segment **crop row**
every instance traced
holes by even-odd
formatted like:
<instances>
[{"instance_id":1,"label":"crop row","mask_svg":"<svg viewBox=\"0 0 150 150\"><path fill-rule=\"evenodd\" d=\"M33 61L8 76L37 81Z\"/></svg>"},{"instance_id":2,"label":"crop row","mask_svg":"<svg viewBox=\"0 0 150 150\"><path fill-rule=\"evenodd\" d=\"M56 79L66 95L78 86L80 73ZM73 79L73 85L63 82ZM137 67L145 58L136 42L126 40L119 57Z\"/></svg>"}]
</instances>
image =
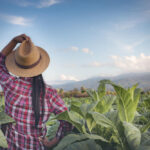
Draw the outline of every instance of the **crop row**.
<instances>
[{"instance_id":1,"label":"crop row","mask_svg":"<svg viewBox=\"0 0 150 150\"><path fill-rule=\"evenodd\" d=\"M150 99L149 95L141 95L141 89L137 88L137 84L131 87L126 89L108 80L101 80L97 90L87 91L89 98L65 98L64 100L67 106L69 111L64 112L56 116L52 115L47 123L48 131L46 136L50 139L54 137L56 132L59 125L58 120L64 120L70 122L74 126L74 130L66 135L59 143L58 145L53 148L53 150L84 150L82 149L91 150L150 150L150 133L149 129L150 125ZM3 105L4 104L0 103L0 120L0 124L4 124L13 121L8 116L4 115L3 111ZM108 95L106 89L107 84L111 85L114 89L116 95ZM7 146L5 140L0 129L0 146ZM3 120L1 118L3 114Z\"/></svg>"}]
</instances>

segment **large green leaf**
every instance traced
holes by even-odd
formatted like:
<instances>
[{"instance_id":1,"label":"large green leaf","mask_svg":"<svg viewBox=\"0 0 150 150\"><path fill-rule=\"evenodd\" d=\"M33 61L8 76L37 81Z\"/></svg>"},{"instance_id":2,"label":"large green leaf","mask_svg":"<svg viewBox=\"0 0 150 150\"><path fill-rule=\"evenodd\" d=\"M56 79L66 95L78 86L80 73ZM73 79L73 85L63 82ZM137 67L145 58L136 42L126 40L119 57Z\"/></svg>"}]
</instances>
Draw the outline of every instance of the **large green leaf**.
<instances>
[{"instance_id":1,"label":"large green leaf","mask_svg":"<svg viewBox=\"0 0 150 150\"><path fill-rule=\"evenodd\" d=\"M140 89L135 90L135 87L136 89L137 85L135 85L131 88L130 88L127 90L119 86L115 85L112 86L114 87L118 97L118 108L119 116L121 121L132 122L134 118L137 106L140 96Z\"/></svg>"},{"instance_id":2,"label":"large green leaf","mask_svg":"<svg viewBox=\"0 0 150 150\"><path fill-rule=\"evenodd\" d=\"M70 110L75 112L79 114L84 118L86 118L86 114L90 111L92 110L97 106L98 102L98 101L94 102L92 104L88 104L86 103L79 106L72 104L70 108Z\"/></svg>"},{"instance_id":3,"label":"large green leaf","mask_svg":"<svg viewBox=\"0 0 150 150\"><path fill-rule=\"evenodd\" d=\"M96 122L93 117L92 114L88 113L87 112L86 119L87 126L90 132L91 132L94 127L96 126Z\"/></svg>"},{"instance_id":4,"label":"large green leaf","mask_svg":"<svg viewBox=\"0 0 150 150\"><path fill-rule=\"evenodd\" d=\"M100 140L101 141L109 143L108 142L108 141L101 136L100 135L92 134L84 134L87 138L95 140Z\"/></svg>"},{"instance_id":5,"label":"large green leaf","mask_svg":"<svg viewBox=\"0 0 150 150\"><path fill-rule=\"evenodd\" d=\"M150 120L148 123L141 128L141 132L143 133L147 131L150 127Z\"/></svg>"},{"instance_id":6,"label":"large green leaf","mask_svg":"<svg viewBox=\"0 0 150 150\"><path fill-rule=\"evenodd\" d=\"M139 146L138 150L150 150L150 139L149 139L145 141Z\"/></svg>"},{"instance_id":7,"label":"large green leaf","mask_svg":"<svg viewBox=\"0 0 150 150\"><path fill-rule=\"evenodd\" d=\"M5 137L2 132L2 130L0 130L0 147L7 148L8 148L8 145Z\"/></svg>"},{"instance_id":8,"label":"large green leaf","mask_svg":"<svg viewBox=\"0 0 150 150\"><path fill-rule=\"evenodd\" d=\"M141 145L137 150L150 150L150 146L145 146Z\"/></svg>"},{"instance_id":9,"label":"large green leaf","mask_svg":"<svg viewBox=\"0 0 150 150\"><path fill-rule=\"evenodd\" d=\"M90 96L93 101L99 101L100 99L99 95L97 94L99 93L94 90L87 90L88 95Z\"/></svg>"},{"instance_id":10,"label":"large green leaf","mask_svg":"<svg viewBox=\"0 0 150 150\"><path fill-rule=\"evenodd\" d=\"M77 100L72 100L71 103L71 105L78 106L82 105L81 104L81 101Z\"/></svg>"},{"instance_id":11,"label":"large green leaf","mask_svg":"<svg viewBox=\"0 0 150 150\"><path fill-rule=\"evenodd\" d=\"M0 125L3 124L11 123L16 122L14 120L3 111L1 112L0 113Z\"/></svg>"},{"instance_id":12,"label":"large green leaf","mask_svg":"<svg viewBox=\"0 0 150 150\"><path fill-rule=\"evenodd\" d=\"M90 112L90 113L93 117L95 121L97 124L107 128L114 128L113 122L106 117L104 117L106 116L97 112Z\"/></svg>"},{"instance_id":13,"label":"large green leaf","mask_svg":"<svg viewBox=\"0 0 150 150\"><path fill-rule=\"evenodd\" d=\"M73 144L76 143L81 143L84 139L84 141L88 139L96 139L107 142L106 140L99 136L95 135L80 134L70 134L66 136L65 136L54 149L55 150L66 150L66 148L70 148L70 149L71 150L73 149L69 147ZM81 147L82 148L81 150L85 149L83 148L85 147ZM80 147L77 148L76 146L76 149L79 149Z\"/></svg>"},{"instance_id":14,"label":"large green leaf","mask_svg":"<svg viewBox=\"0 0 150 150\"><path fill-rule=\"evenodd\" d=\"M130 150L135 150L139 147L141 140L141 134L139 129L132 124L127 122L123 122L124 129L124 133L125 135L130 148L132 149Z\"/></svg>"},{"instance_id":15,"label":"large green leaf","mask_svg":"<svg viewBox=\"0 0 150 150\"><path fill-rule=\"evenodd\" d=\"M146 131L148 132L145 132L142 134L141 143L138 149L139 150L150 150L150 131Z\"/></svg>"},{"instance_id":16,"label":"large green leaf","mask_svg":"<svg viewBox=\"0 0 150 150\"><path fill-rule=\"evenodd\" d=\"M105 113L109 111L111 109L112 105L116 99L116 97L114 96L106 95L108 96L103 96L99 102L98 103L94 110L97 112L101 113Z\"/></svg>"},{"instance_id":17,"label":"large green leaf","mask_svg":"<svg viewBox=\"0 0 150 150\"><path fill-rule=\"evenodd\" d=\"M106 84L109 84L113 86L117 94L117 102L119 117L121 121L132 122L134 118L137 106L140 98L140 94L141 90L139 89L137 89L137 84L133 86L130 88L126 89L120 86L115 84L109 80L102 80L104 81L100 81Z\"/></svg>"},{"instance_id":18,"label":"large green leaf","mask_svg":"<svg viewBox=\"0 0 150 150\"><path fill-rule=\"evenodd\" d=\"M86 131L84 125L84 123L85 125L84 120L80 119L78 115L77 117L77 114L74 112L72 112L66 111L62 113L57 115L54 119L63 120L67 121L74 125L80 132L85 133L86 133Z\"/></svg>"},{"instance_id":19,"label":"large green leaf","mask_svg":"<svg viewBox=\"0 0 150 150\"><path fill-rule=\"evenodd\" d=\"M107 118L111 120L114 124L115 125L117 125L120 121L118 115L118 111L116 110L111 110L105 114Z\"/></svg>"},{"instance_id":20,"label":"large green leaf","mask_svg":"<svg viewBox=\"0 0 150 150\"><path fill-rule=\"evenodd\" d=\"M97 91L93 90L87 90L88 95L92 98L93 101L99 101L102 97L106 95L106 90L105 83L104 82L100 82L99 87L98 85L98 90Z\"/></svg>"},{"instance_id":21,"label":"large green leaf","mask_svg":"<svg viewBox=\"0 0 150 150\"><path fill-rule=\"evenodd\" d=\"M134 118L136 111L137 106L140 98L140 94L141 90L140 89L136 89L137 85L134 85L133 87L126 91L126 90L120 88L120 90L118 90L118 95L120 95L118 101L118 106L119 116L121 120L122 121L131 122L135 119ZM119 87L114 88L117 90L118 88Z\"/></svg>"},{"instance_id":22,"label":"large green leaf","mask_svg":"<svg viewBox=\"0 0 150 150\"><path fill-rule=\"evenodd\" d=\"M86 114L91 111L97 106L98 102L97 100L96 102L94 102L91 104L83 104L80 106L80 110L82 114L83 117L86 117Z\"/></svg>"},{"instance_id":23,"label":"large green leaf","mask_svg":"<svg viewBox=\"0 0 150 150\"><path fill-rule=\"evenodd\" d=\"M96 143L94 140L84 140L86 141L77 142L67 146L68 147L63 150L102 150L101 146L97 144Z\"/></svg>"},{"instance_id":24,"label":"large green leaf","mask_svg":"<svg viewBox=\"0 0 150 150\"><path fill-rule=\"evenodd\" d=\"M53 139L56 135L59 125L59 122L58 121L54 123L53 124L48 126L47 128L47 132L46 136L49 140Z\"/></svg>"},{"instance_id":25,"label":"large green leaf","mask_svg":"<svg viewBox=\"0 0 150 150\"><path fill-rule=\"evenodd\" d=\"M142 133L141 140L141 144L143 144L144 142L144 145L146 141L146 144L149 139L150 141L150 131L149 131Z\"/></svg>"},{"instance_id":26,"label":"large green leaf","mask_svg":"<svg viewBox=\"0 0 150 150\"><path fill-rule=\"evenodd\" d=\"M78 134L80 135L76 134L70 134L66 136L59 142L59 143L57 147L54 148L54 150L62 150L68 146L69 145L77 141L81 141L87 139L87 137L83 134Z\"/></svg>"}]
</instances>

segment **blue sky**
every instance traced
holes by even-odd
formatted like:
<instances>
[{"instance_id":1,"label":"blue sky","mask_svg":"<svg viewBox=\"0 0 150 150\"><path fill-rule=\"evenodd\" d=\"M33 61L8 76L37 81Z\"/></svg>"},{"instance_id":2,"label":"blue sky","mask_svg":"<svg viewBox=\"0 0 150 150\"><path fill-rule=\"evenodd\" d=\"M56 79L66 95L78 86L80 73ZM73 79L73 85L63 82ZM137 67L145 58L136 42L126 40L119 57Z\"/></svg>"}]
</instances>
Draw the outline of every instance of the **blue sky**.
<instances>
[{"instance_id":1,"label":"blue sky","mask_svg":"<svg viewBox=\"0 0 150 150\"><path fill-rule=\"evenodd\" d=\"M69 0L0 0L0 40L1 38L0 47L1 49L16 35L24 33L30 36L35 45L37 45L43 48L49 53L51 60L50 64L47 70L43 73L45 80L52 84L58 84L66 82L70 80L78 81L97 76L112 76L124 73L135 72L146 72L150 70L150 53L149 49L150 45L150 0Z\"/></svg>"}]
</instances>

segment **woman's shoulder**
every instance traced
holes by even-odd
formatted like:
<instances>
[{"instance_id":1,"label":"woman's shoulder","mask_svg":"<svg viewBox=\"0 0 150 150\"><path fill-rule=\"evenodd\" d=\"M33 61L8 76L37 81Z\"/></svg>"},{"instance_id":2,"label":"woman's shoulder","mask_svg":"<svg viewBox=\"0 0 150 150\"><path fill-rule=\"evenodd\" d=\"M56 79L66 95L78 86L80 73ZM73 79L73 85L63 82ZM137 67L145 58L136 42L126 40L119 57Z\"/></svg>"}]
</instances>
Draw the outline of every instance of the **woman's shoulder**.
<instances>
[{"instance_id":1,"label":"woman's shoulder","mask_svg":"<svg viewBox=\"0 0 150 150\"><path fill-rule=\"evenodd\" d=\"M52 94L57 93L57 90L50 85L46 84L45 83L46 87L46 90L47 92Z\"/></svg>"}]
</instances>

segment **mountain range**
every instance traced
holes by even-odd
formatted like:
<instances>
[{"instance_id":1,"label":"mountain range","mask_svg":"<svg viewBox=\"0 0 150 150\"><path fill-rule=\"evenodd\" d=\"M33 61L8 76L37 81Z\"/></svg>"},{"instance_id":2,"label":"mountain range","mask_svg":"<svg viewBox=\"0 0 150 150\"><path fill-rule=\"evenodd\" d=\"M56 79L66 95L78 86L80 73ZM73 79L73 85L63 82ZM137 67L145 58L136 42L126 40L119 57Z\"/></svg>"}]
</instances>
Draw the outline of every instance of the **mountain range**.
<instances>
[{"instance_id":1,"label":"mountain range","mask_svg":"<svg viewBox=\"0 0 150 150\"><path fill-rule=\"evenodd\" d=\"M138 87L145 91L146 91L150 90L150 72L147 72L143 73L132 73L117 75L119 76L107 77L103 76L95 77L80 81L74 81L64 84L51 85L55 88L63 88L65 91L72 90L75 88L76 88L80 89L82 85L83 86L86 88L97 89L98 85L99 85L99 81L104 79L108 79L114 82L115 83L120 85L126 88L126 87L130 87L135 84L137 83L139 84Z\"/></svg>"},{"instance_id":2,"label":"mountain range","mask_svg":"<svg viewBox=\"0 0 150 150\"><path fill-rule=\"evenodd\" d=\"M108 79L114 82L115 83L120 85L126 88L131 86L137 83L139 84L138 87L145 91L150 91L150 72L147 72L143 73L133 73L123 74L116 76L111 77L113 76L107 77L103 76L95 77L80 81L69 81L69 83L53 85L51 86L57 89L58 88L63 88L65 91L72 90L75 88L76 88L80 89L83 85L85 88L96 89L97 89L98 85L99 85L99 81L104 79ZM110 91L112 89L109 85L108 87ZM0 91L2 91L1 87L0 86Z\"/></svg>"}]
</instances>

